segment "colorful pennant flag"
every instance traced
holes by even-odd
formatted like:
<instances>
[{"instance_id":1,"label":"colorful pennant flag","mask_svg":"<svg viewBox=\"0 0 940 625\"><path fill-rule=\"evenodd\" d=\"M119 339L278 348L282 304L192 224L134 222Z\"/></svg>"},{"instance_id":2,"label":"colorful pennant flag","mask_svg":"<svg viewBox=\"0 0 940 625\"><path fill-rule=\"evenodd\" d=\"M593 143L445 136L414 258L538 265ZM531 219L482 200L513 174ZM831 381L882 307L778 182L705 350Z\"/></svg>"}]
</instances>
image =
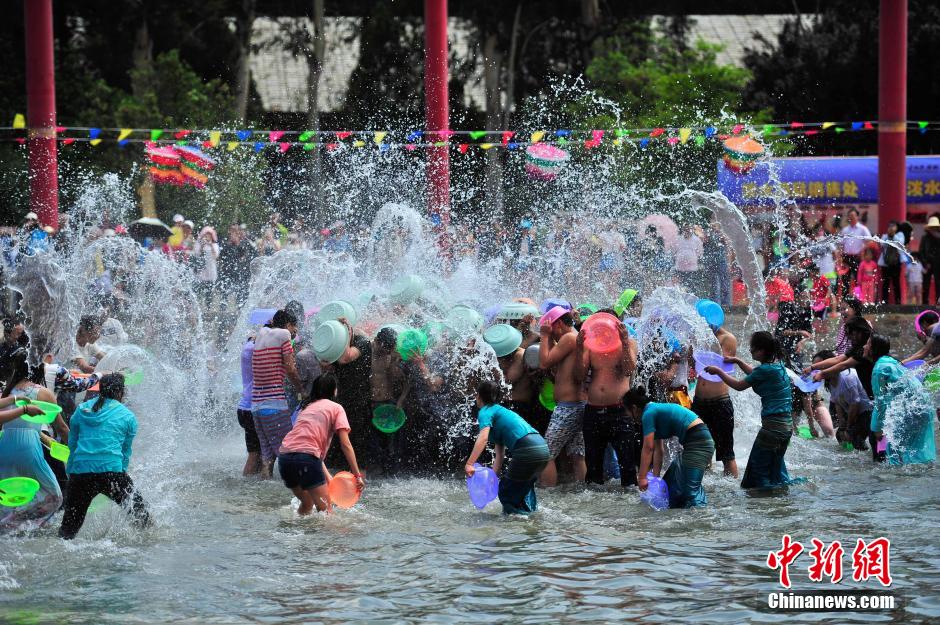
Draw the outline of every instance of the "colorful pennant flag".
<instances>
[{"instance_id":1,"label":"colorful pennant flag","mask_svg":"<svg viewBox=\"0 0 940 625\"><path fill-rule=\"evenodd\" d=\"M680 128L678 133L680 142L684 145L690 137L692 132L691 128Z\"/></svg>"},{"instance_id":2,"label":"colorful pennant flag","mask_svg":"<svg viewBox=\"0 0 940 625\"><path fill-rule=\"evenodd\" d=\"M304 143L309 142L310 138L312 138L315 132L307 130L301 133L298 138L298 142Z\"/></svg>"},{"instance_id":3,"label":"colorful pennant flag","mask_svg":"<svg viewBox=\"0 0 940 625\"><path fill-rule=\"evenodd\" d=\"M164 130L160 129L150 129L150 141L155 142L160 139L164 132Z\"/></svg>"},{"instance_id":4,"label":"colorful pennant flag","mask_svg":"<svg viewBox=\"0 0 940 625\"><path fill-rule=\"evenodd\" d=\"M531 133L530 138L531 143L539 143L543 139L545 135L545 131L538 131Z\"/></svg>"},{"instance_id":5,"label":"colorful pennant flag","mask_svg":"<svg viewBox=\"0 0 940 625\"><path fill-rule=\"evenodd\" d=\"M118 136L118 141L119 143L124 140L132 134L133 130L128 128L120 129Z\"/></svg>"},{"instance_id":6,"label":"colorful pennant flag","mask_svg":"<svg viewBox=\"0 0 940 625\"><path fill-rule=\"evenodd\" d=\"M14 129L24 129L26 126L26 122L24 114L15 114L14 116L13 125L12 125Z\"/></svg>"},{"instance_id":7,"label":"colorful pennant flag","mask_svg":"<svg viewBox=\"0 0 940 625\"><path fill-rule=\"evenodd\" d=\"M374 133L373 141L377 145L381 145L388 134L388 131L378 131Z\"/></svg>"}]
</instances>

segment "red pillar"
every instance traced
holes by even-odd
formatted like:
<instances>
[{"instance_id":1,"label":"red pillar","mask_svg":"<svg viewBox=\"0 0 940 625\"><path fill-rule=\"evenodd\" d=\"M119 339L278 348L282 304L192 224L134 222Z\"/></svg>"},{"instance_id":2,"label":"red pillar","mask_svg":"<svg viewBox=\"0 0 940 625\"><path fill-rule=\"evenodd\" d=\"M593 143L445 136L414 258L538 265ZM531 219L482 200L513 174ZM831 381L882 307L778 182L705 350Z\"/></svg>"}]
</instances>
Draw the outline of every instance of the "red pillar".
<instances>
[{"instance_id":1,"label":"red pillar","mask_svg":"<svg viewBox=\"0 0 940 625\"><path fill-rule=\"evenodd\" d=\"M425 72L424 81L426 112L426 130L431 131L449 131L448 78L448 50L447 27L448 13L447 0L425 0ZM428 207L430 214L440 216L441 226L445 228L449 221L449 206L450 202L449 185L449 155L447 147L428 148L427 174L428 190ZM429 134L425 139L434 142L447 140L447 135Z\"/></svg>"},{"instance_id":2,"label":"red pillar","mask_svg":"<svg viewBox=\"0 0 940 625\"><path fill-rule=\"evenodd\" d=\"M42 224L58 228L58 194L54 66L54 56L52 0L25 0L25 30L29 167L30 209L38 215Z\"/></svg>"},{"instance_id":3,"label":"red pillar","mask_svg":"<svg viewBox=\"0 0 940 625\"><path fill-rule=\"evenodd\" d=\"M904 221L906 216L906 135L907 41L907 0L880 0L879 57L879 124L878 128L879 214L879 231L885 233L889 220Z\"/></svg>"}]
</instances>

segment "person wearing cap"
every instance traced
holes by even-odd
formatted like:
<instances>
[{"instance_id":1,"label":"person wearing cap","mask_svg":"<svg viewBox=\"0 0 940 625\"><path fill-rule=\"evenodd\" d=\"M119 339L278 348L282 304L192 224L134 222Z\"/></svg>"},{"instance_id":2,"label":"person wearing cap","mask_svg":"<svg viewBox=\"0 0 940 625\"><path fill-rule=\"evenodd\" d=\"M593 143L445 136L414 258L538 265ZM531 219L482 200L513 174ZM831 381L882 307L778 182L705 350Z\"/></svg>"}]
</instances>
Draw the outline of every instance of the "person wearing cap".
<instances>
[{"instance_id":1,"label":"person wearing cap","mask_svg":"<svg viewBox=\"0 0 940 625\"><path fill-rule=\"evenodd\" d=\"M211 305L213 291L218 277L218 267L219 249L216 230L211 226L204 226L200 231L198 240L194 244L191 257L191 264L196 276L195 288L206 309Z\"/></svg>"},{"instance_id":2,"label":"person wearing cap","mask_svg":"<svg viewBox=\"0 0 940 625\"><path fill-rule=\"evenodd\" d=\"M922 302L924 306L935 304L940 296L940 218L936 215L932 215L925 226L925 233L921 240L918 252L924 269L924 278L922 290ZM931 298L931 280L933 280L935 292Z\"/></svg>"},{"instance_id":3,"label":"person wearing cap","mask_svg":"<svg viewBox=\"0 0 940 625\"><path fill-rule=\"evenodd\" d=\"M549 487L557 485L557 471L554 460L564 449L571 460L576 481L583 482L586 476L585 449L583 433L583 417L586 399L581 380L576 377L576 353L577 333L573 327L572 313L560 306L555 306L546 312L540 321L540 334L539 365L541 369L554 372L554 398L556 405L549 422L546 437L550 451L550 459L542 474L542 484Z\"/></svg>"},{"instance_id":4,"label":"person wearing cap","mask_svg":"<svg viewBox=\"0 0 940 625\"><path fill-rule=\"evenodd\" d=\"M483 335L484 340L495 350L497 362L505 382L511 389L510 395L504 405L508 408L522 417L528 423L532 424L532 402L534 395L534 388L529 371L524 362L523 335L519 330L509 324L497 324L487 329Z\"/></svg>"},{"instance_id":5,"label":"person wearing cap","mask_svg":"<svg viewBox=\"0 0 940 625\"><path fill-rule=\"evenodd\" d=\"M723 474L737 478L739 474L734 451L734 407L727 384L722 381L713 382L700 377L697 380L691 409L704 423L712 435L715 445L715 459L723 464ZM737 338L721 325L709 325L718 343L720 352L727 360L737 356Z\"/></svg>"},{"instance_id":6,"label":"person wearing cap","mask_svg":"<svg viewBox=\"0 0 940 625\"><path fill-rule=\"evenodd\" d=\"M177 248L182 244L183 238L183 228L184 218L180 213L173 216L173 225L171 228L172 234L167 241L171 248Z\"/></svg>"}]
</instances>

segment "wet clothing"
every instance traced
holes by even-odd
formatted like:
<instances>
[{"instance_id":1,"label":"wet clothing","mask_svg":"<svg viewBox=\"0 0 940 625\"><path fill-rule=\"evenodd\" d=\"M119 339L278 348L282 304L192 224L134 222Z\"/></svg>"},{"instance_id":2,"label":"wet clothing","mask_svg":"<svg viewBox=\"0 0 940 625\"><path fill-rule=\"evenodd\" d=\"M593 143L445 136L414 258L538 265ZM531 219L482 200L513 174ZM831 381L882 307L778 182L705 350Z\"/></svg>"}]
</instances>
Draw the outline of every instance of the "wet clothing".
<instances>
[{"instance_id":1,"label":"wet clothing","mask_svg":"<svg viewBox=\"0 0 940 625\"><path fill-rule=\"evenodd\" d=\"M702 398L696 397L693 401L692 410L706 425L714 441L716 460L723 462L735 460L734 443L734 406L728 394L711 398Z\"/></svg>"},{"instance_id":2,"label":"wet clothing","mask_svg":"<svg viewBox=\"0 0 940 625\"><path fill-rule=\"evenodd\" d=\"M261 449L261 445L255 427L253 416L251 410L237 409L237 415L238 423L243 428L245 435L246 452L250 453L260 453Z\"/></svg>"},{"instance_id":3,"label":"wet clothing","mask_svg":"<svg viewBox=\"0 0 940 625\"><path fill-rule=\"evenodd\" d=\"M680 443L684 443L685 437L690 424L695 421L698 417L694 412L677 404L650 402L644 409L642 416L642 432L644 438L650 434L654 434L654 439L666 439L677 437Z\"/></svg>"},{"instance_id":4,"label":"wet clothing","mask_svg":"<svg viewBox=\"0 0 940 625\"><path fill-rule=\"evenodd\" d=\"M605 455L608 444L612 446L616 454L622 487L636 485L636 470L639 460L637 453L638 446L642 441L632 419L628 417L622 404L611 406L597 406L589 404L585 407L583 421L583 433L585 445L585 459L587 467L586 482L601 484L606 482L604 465Z\"/></svg>"},{"instance_id":5,"label":"wet clothing","mask_svg":"<svg viewBox=\"0 0 940 625\"><path fill-rule=\"evenodd\" d=\"M936 447L934 437L934 425L935 411L930 396L924 389L920 381L896 360L888 356L882 356L875 365L872 381L875 392L875 406L871 417L870 428L872 432L881 432L888 437L886 456L889 465L928 463L936 461Z\"/></svg>"},{"instance_id":6,"label":"wet clothing","mask_svg":"<svg viewBox=\"0 0 940 625\"><path fill-rule=\"evenodd\" d=\"M146 505L141 495L137 492L129 475L125 472L76 473L70 477L68 491L65 499L63 520L59 532L60 538L73 539L83 525L91 501L99 494L103 494L127 510L138 526L145 527L150 524L151 519Z\"/></svg>"},{"instance_id":7,"label":"wet clothing","mask_svg":"<svg viewBox=\"0 0 940 625\"><path fill-rule=\"evenodd\" d=\"M41 526L58 510L62 502L62 492L53 470L45 460L39 434L42 426L19 418L3 424L0 439L0 479L15 477L26 477L34 479L40 484L40 489L30 504L15 508L0 508L0 528L18 529L33 524ZM13 388L11 394L17 397L25 397L36 401L40 386L33 386L26 389Z\"/></svg>"},{"instance_id":8,"label":"wet clothing","mask_svg":"<svg viewBox=\"0 0 940 625\"><path fill-rule=\"evenodd\" d=\"M286 487L290 489L299 488L307 490L323 486L327 481L323 463L321 459L312 454L300 452L289 452L280 454L278 460L278 468Z\"/></svg>"},{"instance_id":9,"label":"wet clothing","mask_svg":"<svg viewBox=\"0 0 940 625\"><path fill-rule=\"evenodd\" d=\"M371 374L372 368L372 346L370 341L362 335L354 334L349 345L360 350L360 357L347 364L334 363L333 370L338 380L338 392L337 401L345 410L351 429L351 441L355 449L365 449L372 439L371 431L375 429L371 425L372 412ZM371 455L367 453L363 455L363 461L371 461Z\"/></svg>"},{"instance_id":10,"label":"wet clothing","mask_svg":"<svg viewBox=\"0 0 940 625\"><path fill-rule=\"evenodd\" d=\"M668 487L671 508L685 508L706 506L708 500L701 482L715 452L715 444L707 427L702 423L687 429L685 433L682 453L673 460L663 477Z\"/></svg>"},{"instance_id":11,"label":"wet clothing","mask_svg":"<svg viewBox=\"0 0 940 625\"><path fill-rule=\"evenodd\" d=\"M550 450L551 459L555 458L564 450L571 456L585 456L585 446L583 434L583 416L586 402L558 402L551 416L545 438Z\"/></svg>"},{"instance_id":12,"label":"wet clothing","mask_svg":"<svg viewBox=\"0 0 940 625\"><path fill-rule=\"evenodd\" d=\"M756 394L760 396L762 404L761 414L762 422L771 422L789 431L792 421L790 415L792 408L792 402L791 381L782 362L777 361L769 363L764 363L753 369L751 373L745 377L745 381L749 383ZM772 426L772 430L778 428Z\"/></svg>"},{"instance_id":13,"label":"wet clothing","mask_svg":"<svg viewBox=\"0 0 940 625\"><path fill-rule=\"evenodd\" d=\"M742 488L771 488L785 486L793 482L787 471L784 459L792 434L791 430L775 430L761 427L758 432L751 450L741 485Z\"/></svg>"},{"instance_id":14,"label":"wet clothing","mask_svg":"<svg viewBox=\"0 0 940 625\"><path fill-rule=\"evenodd\" d=\"M252 410L252 414L256 432L260 443L262 460L267 463L274 461L285 437L292 430L291 413L285 402L282 408L265 408Z\"/></svg>"},{"instance_id":15,"label":"wet clothing","mask_svg":"<svg viewBox=\"0 0 940 625\"><path fill-rule=\"evenodd\" d=\"M133 412L116 399L105 399L99 410L95 411L94 406L98 400L94 399L82 403L76 410L71 419L69 441L70 456L66 467L69 475L89 473L125 473L128 468L131 456L133 440L137 432L137 420Z\"/></svg>"},{"instance_id":16,"label":"wet clothing","mask_svg":"<svg viewBox=\"0 0 940 625\"><path fill-rule=\"evenodd\" d=\"M240 366L242 385L242 393L238 405L238 409L250 411L252 407L253 379L253 374L252 363L255 344L253 339L249 339L245 343L242 349L240 357Z\"/></svg>"},{"instance_id":17,"label":"wet clothing","mask_svg":"<svg viewBox=\"0 0 940 625\"><path fill-rule=\"evenodd\" d=\"M319 458L324 458L330 447L334 433L341 430L349 431L350 427L345 411L340 404L326 399L322 399L311 403L300 412L293 428L288 435L284 437L279 453L283 454L292 453L303 453L310 454Z\"/></svg>"},{"instance_id":18,"label":"wet clothing","mask_svg":"<svg viewBox=\"0 0 940 625\"><path fill-rule=\"evenodd\" d=\"M864 345L860 345L851 347L845 355L855 360L854 368L863 387L864 387L869 398L873 399L874 397L872 382L872 376L874 367L874 363L869 359L864 356Z\"/></svg>"},{"instance_id":19,"label":"wet clothing","mask_svg":"<svg viewBox=\"0 0 940 625\"><path fill-rule=\"evenodd\" d=\"M531 434L537 434L536 430L529 425L520 415L498 404L492 404L480 409L477 416L480 431L488 426L490 429L488 437L490 443L494 445L502 445L508 450L513 450L517 441Z\"/></svg>"},{"instance_id":20,"label":"wet clothing","mask_svg":"<svg viewBox=\"0 0 940 625\"><path fill-rule=\"evenodd\" d=\"M550 459L550 452L547 443L538 433L533 432L517 440L512 450L512 456L499 483L498 496L505 514L528 514L537 510L537 500L534 484Z\"/></svg>"},{"instance_id":21,"label":"wet clothing","mask_svg":"<svg viewBox=\"0 0 940 625\"><path fill-rule=\"evenodd\" d=\"M286 395L284 385L286 374L283 362L285 355L293 353L290 332L286 329L262 327L258 332L254 342L254 350L252 354L252 411L264 408L279 409L283 404L286 408Z\"/></svg>"}]
</instances>

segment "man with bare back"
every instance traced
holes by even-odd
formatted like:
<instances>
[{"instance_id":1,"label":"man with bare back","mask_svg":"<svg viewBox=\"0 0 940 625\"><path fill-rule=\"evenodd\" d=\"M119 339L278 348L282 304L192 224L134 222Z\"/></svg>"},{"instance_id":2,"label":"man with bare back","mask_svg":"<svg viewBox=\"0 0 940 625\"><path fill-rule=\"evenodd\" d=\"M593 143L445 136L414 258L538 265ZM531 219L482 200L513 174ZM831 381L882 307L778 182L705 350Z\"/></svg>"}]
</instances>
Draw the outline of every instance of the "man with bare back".
<instances>
[{"instance_id":1,"label":"man with bare back","mask_svg":"<svg viewBox=\"0 0 940 625\"><path fill-rule=\"evenodd\" d=\"M734 408L730 398L728 386L722 381L714 382L699 378L697 382L694 399L691 409L705 424L711 433L715 443L715 458L723 463L724 474L728 476L739 477L735 458L733 433L734 425ZM737 344L736 337L723 327L713 327L712 329L719 344L722 355L727 358L736 356Z\"/></svg>"},{"instance_id":2,"label":"man with bare back","mask_svg":"<svg viewBox=\"0 0 940 625\"><path fill-rule=\"evenodd\" d=\"M637 345L630 337L622 323L619 327L621 348L611 354L594 353L584 347L585 333L582 329L577 338L575 351L576 377L587 380L587 405L584 411L583 428L586 456L586 482L604 484L604 458L607 445L611 444L617 454L622 487L637 485L636 469L639 459L635 453L638 435L634 422L626 414L622 399L630 387L630 379L636 369Z\"/></svg>"},{"instance_id":3,"label":"man with bare back","mask_svg":"<svg viewBox=\"0 0 940 625\"><path fill-rule=\"evenodd\" d=\"M540 320L540 339L539 362L541 369L554 371L554 397L556 406L551 416L545 438L548 444L551 458L541 476L542 485L551 487L557 485L557 473L555 459L564 449L571 460L576 481L583 482L586 474L584 438L582 432L582 426L586 395L582 388L582 380L577 378L576 355L577 332L572 328L573 320L569 311L557 305L548 311Z\"/></svg>"}]
</instances>

